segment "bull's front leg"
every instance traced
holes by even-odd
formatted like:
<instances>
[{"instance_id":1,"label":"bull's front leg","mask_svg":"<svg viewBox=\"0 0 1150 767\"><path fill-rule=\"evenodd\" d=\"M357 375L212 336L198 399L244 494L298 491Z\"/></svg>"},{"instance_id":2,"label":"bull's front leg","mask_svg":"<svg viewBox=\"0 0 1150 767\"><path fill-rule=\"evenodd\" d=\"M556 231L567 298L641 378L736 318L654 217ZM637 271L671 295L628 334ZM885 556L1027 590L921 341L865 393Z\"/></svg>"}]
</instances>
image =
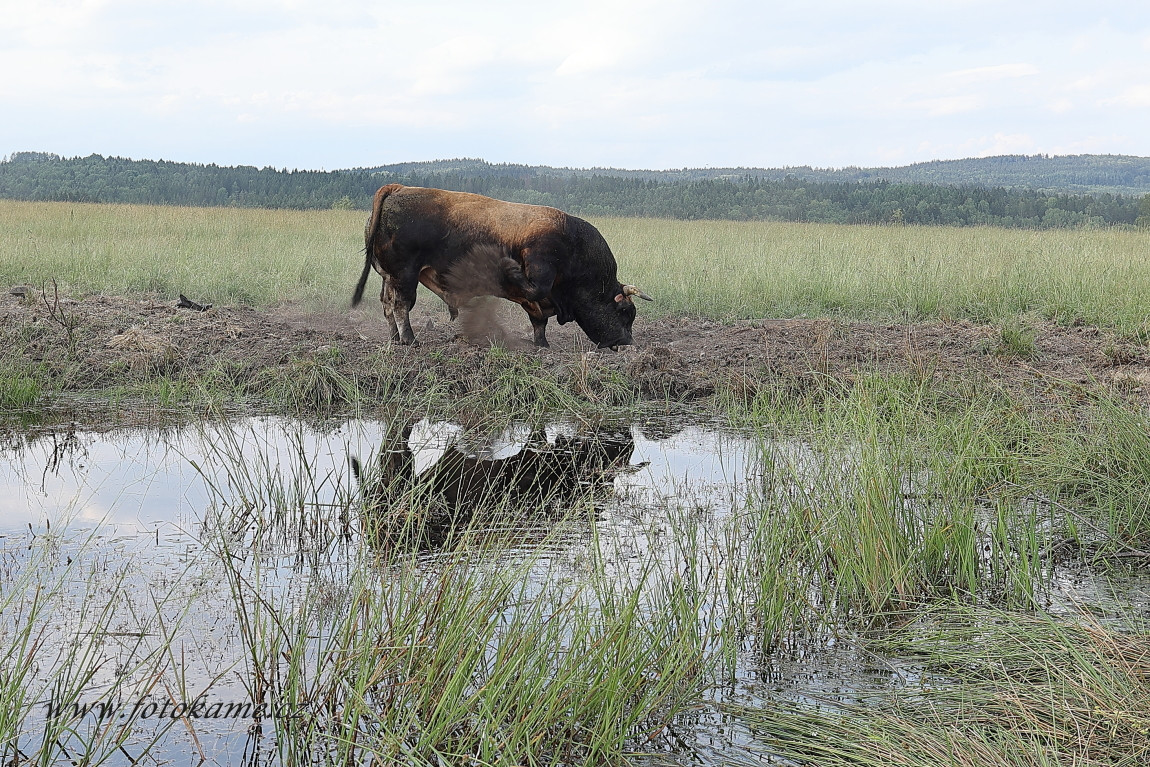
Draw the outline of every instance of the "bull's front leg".
<instances>
[{"instance_id":1,"label":"bull's front leg","mask_svg":"<svg viewBox=\"0 0 1150 767\"><path fill-rule=\"evenodd\" d=\"M549 348L549 344L546 338L546 330L548 318L546 316L538 317L531 315L530 318L533 330L534 344L538 347Z\"/></svg>"},{"instance_id":2,"label":"bull's front leg","mask_svg":"<svg viewBox=\"0 0 1150 767\"><path fill-rule=\"evenodd\" d=\"M549 316L552 312L548 312L546 307L541 306L538 302L523 302L521 305L527 313L532 325L534 339L534 343L537 347L548 348L549 344L546 337L546 329Z\"/></svg>"}]
</instances>

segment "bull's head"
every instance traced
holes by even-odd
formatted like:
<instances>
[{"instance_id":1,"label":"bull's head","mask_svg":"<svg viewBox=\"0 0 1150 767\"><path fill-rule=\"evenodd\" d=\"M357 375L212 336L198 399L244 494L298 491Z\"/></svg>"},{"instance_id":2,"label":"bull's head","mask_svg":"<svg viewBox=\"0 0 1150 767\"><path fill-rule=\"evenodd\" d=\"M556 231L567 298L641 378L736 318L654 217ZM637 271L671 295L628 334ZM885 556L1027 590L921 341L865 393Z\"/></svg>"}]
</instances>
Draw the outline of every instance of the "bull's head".
<instances>
[{"instance_id":1,"label":"bull's head","mask_svg":"<svg viewBox=\"0 0 1150 767\"><path fill-rule=\"evenodd\" d=\"M610 348L615 351L620 346L633 344L632 327L637 312L632 297L637 296L648 301L654 300L635 286L616 283L612 302L605 306L596 301L592 311L585 313L580 324L591 340L597 344L599 348Z\"/></svg>"}]
</instances>

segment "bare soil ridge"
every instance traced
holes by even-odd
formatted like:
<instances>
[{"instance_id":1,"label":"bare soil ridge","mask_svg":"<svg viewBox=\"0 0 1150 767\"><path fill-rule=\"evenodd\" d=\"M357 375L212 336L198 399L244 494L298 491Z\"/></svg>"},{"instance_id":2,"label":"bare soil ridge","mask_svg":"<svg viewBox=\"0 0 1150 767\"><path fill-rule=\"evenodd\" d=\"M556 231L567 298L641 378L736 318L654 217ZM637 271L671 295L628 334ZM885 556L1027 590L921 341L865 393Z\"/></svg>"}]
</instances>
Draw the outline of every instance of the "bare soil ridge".
<instances>
[{"instance_id":1,"label":"bare soil ridge","mask_svg":"<svg viewBox=\"0 0 1150 767\"><path fill-rule=\"evenodd\" d=\"M166 299L95 295L73 302L34 292L0 297L0 338L9 366L37 366L50 372L68 368L66 389L81 390L114 386L133 376L164 375L176 377L223 367L240 376L269 375L299 360L321 355L344 374L367 376L378 370L380 353L389 355L389 363L412 375L462 380L481 367L493 341L514 354L528 355L562 381L576 369L590 365L616 373L646 398L696 400L720 391L780 379L823 377L847 381L868 372L916 372L952 378L982 377L1015 388L1039 391L1070 387L1112 387L1134 399L1150 400L1150 349L1119 340L1107 329L1034 324L1032 352L1020 357L1003 346L1001 328L960 321L892 324L814 319L761 319L726 323L691 317L638 318L633 329L637 344L618 353L596 351L574 324L550 327L552 348L539 350L530 344L530 325L516 306L479 302L453 324L439 305L417 306L412 319L420 345L412 347L391 346L379 308L317 313L290 305L269 309L217 306L201 313Z\"/></svg>"}]
</instances>

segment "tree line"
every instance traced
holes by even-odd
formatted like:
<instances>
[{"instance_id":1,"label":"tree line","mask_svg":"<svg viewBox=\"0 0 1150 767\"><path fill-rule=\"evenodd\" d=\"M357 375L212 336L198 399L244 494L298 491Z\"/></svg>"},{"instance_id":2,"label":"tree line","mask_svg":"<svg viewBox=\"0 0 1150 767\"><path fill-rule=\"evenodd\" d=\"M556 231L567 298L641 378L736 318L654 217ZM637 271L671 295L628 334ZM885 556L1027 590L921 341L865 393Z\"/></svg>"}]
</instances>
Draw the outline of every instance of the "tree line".
<instances>
[{"instance_id":1,"label":"tree line","mask_svg":"<svg viewBox=\"0 0 1150 767\"><path fill-rule=\"evenodd\" d=\"M885 180L831 181L787 176L780 179L749 174L684 180L591 173L549 174L526 166L495 172L448 166L441 170L417 164L380 169L305 171L245 166L229 167L99 156L64 158L48 153L19 153L0 162L0 198L27 200L312 209L335 208L368 209L375 189L391 182L479 193L506 200L553 206L580 215L736 220L764 220L867 224L883 223L961 226L988 225L1039 229L1150 225L1150 195L1080 194L964 184L928 184Z\"/></svg>"},{"instance_id":2,"label":"tree line","mask_svg":"<svg viewBox=\"0 0 1150 767\"><path fill-rule=\"evenodd\" d=\"M793 166L778 168L687 168L668 170L628 170L612 168L577 169L502 163L495 164L472 158L465 158L392 164L362 170L392 173L455 173L467 176L511 176L542 175L572 177L603 176L662 181L728 180L750 178L780 181L790 177L811 181L854 182L888 181L897 183L959 185L1040 190L1057 193L1099 194L1108 193L1140 197L1150 192L1150 158L1118 155L1005 155L1001 156L923 162L899 167L864 168L860 167L828 168Z\"/></svg>"}]
</instances>

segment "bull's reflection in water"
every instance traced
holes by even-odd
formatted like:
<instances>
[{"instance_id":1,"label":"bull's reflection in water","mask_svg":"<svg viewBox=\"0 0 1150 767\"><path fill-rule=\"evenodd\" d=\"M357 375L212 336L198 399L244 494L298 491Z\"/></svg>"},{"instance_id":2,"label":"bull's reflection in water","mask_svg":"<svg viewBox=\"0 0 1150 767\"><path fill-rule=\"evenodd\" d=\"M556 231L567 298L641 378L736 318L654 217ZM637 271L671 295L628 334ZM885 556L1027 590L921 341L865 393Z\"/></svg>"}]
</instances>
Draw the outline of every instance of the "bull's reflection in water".
<instances>
[{"instance_id":1,"label":"bull's reflection in water","mask_svg":"<svg viewBox=\"0 0 1150 767\"><path fill-rule=\"evenodd\" d=\"M519 440L520 450L504 456L508 446L500 449L491 444L469 450L462 434L443 424L431 449L413 450L412 443L426 448L426 435L413 439L414 424L394 429L380 450L377 464L370 471L352 457L352 469L360 485L364 510L364 528L374 542L439 547L463 530L502 527L531 527L562 514L575 505L610 492L615 475L638 468L628 465L636 446L629 427L600 430L592 433L559 433L549 440L545 430L532 430Z\"/></svg>"}]
</instances>

